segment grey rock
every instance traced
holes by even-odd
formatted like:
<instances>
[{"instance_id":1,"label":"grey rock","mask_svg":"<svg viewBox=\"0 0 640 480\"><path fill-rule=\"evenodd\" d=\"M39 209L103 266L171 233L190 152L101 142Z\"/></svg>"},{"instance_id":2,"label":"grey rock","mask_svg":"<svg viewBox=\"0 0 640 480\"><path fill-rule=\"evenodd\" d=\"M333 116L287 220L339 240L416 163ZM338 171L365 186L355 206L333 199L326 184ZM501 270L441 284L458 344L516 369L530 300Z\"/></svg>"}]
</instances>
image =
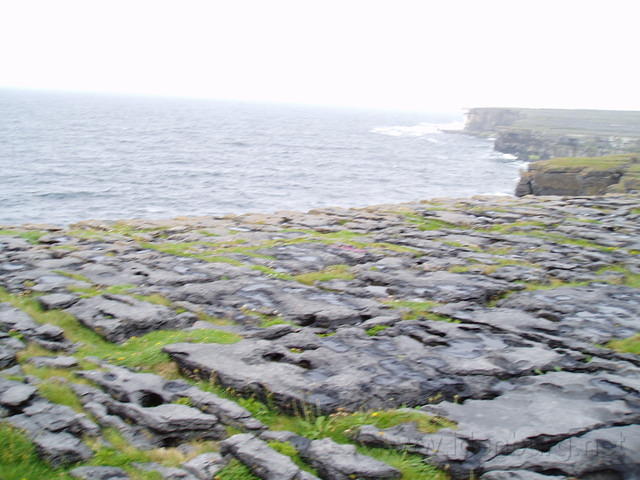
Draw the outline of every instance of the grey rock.
<instances>
[{"instance_id":1,"label":"grey rock","mask_svg":"<svg viewBox=\"0 0 640 480\"><path fill-rule=\"evenodd\" d=\"M438 322L407 321L398 323L375 337L367 336L363 330L342 328L332 337L319 337L307 331L286 335L272 341L247 339L231 345L175 344L164 348L185 370L206 379L213 377L222 385L243 393L271 398L280 408L292 411L304 406L329 414L339 408L351 410L389 408L420 405L431 397L458 398L485 397L497 377L507 377L560 366L574 367L580 364L578 360L562 354L543 344L528 341L511 334L496 334L482 328Z\"/></svg>"},{"instance_id":2,"label":"grey rock","mask_svg":"<svg viewBox=\"0 0 640 480\"><path fill-rule=\"evenodd\" d=\"M182 465L182 468L200 480L209 480L213 479L215 475L225 467L228 462L218 453L212 452L199 455L190 460Z\"/></svg>"},{"instance_id":3,"label":"grey rock","mask_svg":"<svg viewBox=\"0 0 640 480\"><path fill-rule=\"evenodd\" d=\"M217 416L203 413L197 409L179 404L166 404L153 407L141 407L134 404L115 402L109 406L112 410L121 416L150 429L155 433L163 435L168 441L180 443L187 439L205 438L218 440L224 437L226 433L225 429L219 426Z\"/></svg>"},{"instance_id":4,"label":"grey rock","mask_svg":"<svg viewBox=\"0 0 640 480\"><path fill-rule=\"evenodd\" d=\"M237 434L221 442L221 455L231 455L249 467L255 475L264 480L296 480L311 479L316 478L301 470L289 457L278 452L269 447L267 443L250 434Z\"/></svg>"},{"instance_id":5,"label":"grey rock","mask_svg":"<svg viewBox=\"0 0 640 480\"><path fill-rule=\"evenodd\" d=\"M73 357L67 356L47 357L43 357L38 356L34 357L29 357L28 362L33 364L38 367L61 368L72 368L78 366L78 361Z\"/></svg>"},{"instance_id":6,"label":"grey rock","mask_svg":"<svg viewBox=\"0 0 640 480\"><path fill-rule=\"evenodd\" d=\"M197 476L194 475L187 471L180 468L170 467L166 467L156 463L135 463L134 466L140 469L153 472L157 472L161 475L163 479L168 480L199 480Z\"/></svg>"},{"instance_id":7,"label":"grey rock","mask_svg":"<svg viewBox=\"0 0 640 480\"><path fill-rule=\"evenodd\" d=\"M535 449L536 455L563 440L579 436L585 432L622 423L631 424L640 422L640 384L638 370L619 375L603 373L589 374L562 372L523 378L504 385L504 391L497 388L498 398L483 400L468 400L462 404L444 402L438 405L426 406L421 409L433 415L443 416L457 423L456 430L443 429L433 434L423 434L408 426L400 426L380 431L370 427L361 429L358 439L363 443L409 449L423 454L439 465L448 467L454 478L466 478L470 473L491 465L492 458L504 455L508 460L495 464L495 469L521 469L523 456L509 456L512 452L524 449Z\"/></svg>"},{"instance_id":8,"label":"grey rock","mask_svg":"<svg viewBox=\"0 0 640 480\"><path fill-rule=\"evenodd\" d=\"M61 432L59 433L43 433L34 437L33 441L39 454L48 462L55 467L61 466L87 460L93 455L92 451L77 438L68 433Z\"/></svg>"},{"instance_id":9,"label":"grey rock","mask_svg":"<svg viewBox=\"0 0 640 480\"><path fill-rule=\"evenodd\" d=\"M369 480L382 479L397 479L401 477L400 471L384 463L367 456L358 453L354 445L344 445L336 443L328 438L313 440L307 449L301 452L302 457L310 463L318 472L322 478L329 478L337 480L347 480L358 478Z\"/></svg>"},{"instance_id":10,"label":"grey rock","mask_svg":"<svg viewBox=\"0 0 640 480\"><path fill-rule=\"evenodd\" d=\"M424 297L437 302L448 302L471 301L484 303L497 296L513 290L519 290L523 286L479 275L453 273L442 271L431 272L422 274L408 270L403 270L391 273L371 272L363 272L359 278L373 282L377 284L393 285L394 290L404 295Z\"/></svg>"},{"instance_id":11,"label":"grey rock","mask_svg":"<svg viewBox=\"0 0 640 480\"><path fill-rule=\"evenodd\" d=\"M519 471L511 470L506 471L495 471L486 473L481 476L479 480L564 480L568 477L553 475L546 475L530 471L518 470Z\"/></svg>"},{"instance_id":12,"label":"grey rock","mask_svg":"<svg viewBox=\"0 0 640 480\"><path fill-rule=\"evenodd\" d=\"M605 343L614 338L625 338L633 335L640 330L640 290L628 287L600 284L593 284L587 287L562 287L556 289L517 293L500 302L498 306L524 311L555 322L555 333L560 336L566 336L589 343Z\"/></svg>"},{"instance_id":13,"label":"grey rock","mask_svg":"<svg viewBox=\"0 0 640 480\"><path fill-rule=\"evenodd\" d=\"M68 350L72 348L72 344L65 339L63 330L56 326L46 324L40 325L24 312L9 305L0 303L0 331L9 331L13 330L22 334L29 339L34 341L45 348L56 351L59 350Z\"/></svg>"},{"instance_id":14,"label":"grey rock","mask_svg":"<svg viewBox=\"0 0 640 480\"><path fill-rule=\"evenodd\" d=\"M113 399L123 402L131 402L143 407L151 407L175 401L181 398L188 398L192 404L204 412L212 414L218 417L221 423L238 428L252 430L261 430L266 427L253 417L250 412L231 400L222 398L212 393L203 391L184 382L175 380L166 380L158 375L132 372L127 369L106 364L101 364L107 371L87 371L77 372L80 376L89 379L107 391ZM76 387L76 391L81 391L80 395L87 396L90 401L96 401L96 392L85 388ZM97 401L104 402L105 397L103 396Z\"/></svg>"},{"instance_id":15,"label":"grey rock","mask_svg":"<svg viewBox=\"0 0 640 480\"><path fill-rule=\"evenodd\" d=\"M257 311L269 311L275 314L281 312L285 319L301 325L311 325L325 328L358 323L380 314L381 308L377 302L350 295L322 291L315 288L275 279L256 279L250 276L240 279L219 281L193 285L186 285L167 293L172 300L216 305L215 314L242 320L243 316L238 315L236 308L239 304L247 309Z\"/></svg>"},{"instance_id":16,"label":"grey rock","mask_svg":"<svg viewBox=\"0 0 640 480\"><path fill-rule=\"evenodd\" d=\"M16 364L16 353L27 346L21 341L19 339L2 332L0 332L0 369L10 367Z\"/></svg>"},{"instance_id":17,"label":"grey rock","mask_svg":"<svg viewBox=\"0 0 640 480\"><path fill-rule=\"evenodd\" d=\"M42 306L45 310L58 309L63 309L68 307L72 305L78 301L80 298L74 295L58 293L50 294L39 296L38 300Z\"/></svg>"},{"instance_id":18,"label":"grey rock","mask_svg":"<svg viewBox=\"0 0 640 480\"><path fill-rule=\"evenodd\" d=\"M593 430L583 435L569 438L558 443L545 452L529 448L519 449L510 454L496 457L484 464L482 467L490 471L498 470L517 469L539 471L546 471L551 470L561 472L569 476L581 478L636 478L640 469L640 424L627 426L606 428Z\"/></svg>"},{"instance_id":19,"label":"grey rock","mask_svg":"<svg viewBox=\"0 0 640 480\"><path fill-rule=\"evenodd\" d=\"M187 327L194 323L197 319L195 315L187 312L179 314L164 306L152 304L121 295L109 295L105 294L81 300L66 310L76 316L83 324L110 341L115 342L122 342L133 336L140 336L152 331L160 329L179 329Z\"/></svg>"},{"instance_id":20,"label":"grey rock","mask_svg":"<svg viewBox=\"0 0 640 480\"><path fill-rule=\"evenodd\" d=\"M9 388L0 395L0 404L7 407L13 408L18 407L26 403L36 394L37 390L35 387L28 385L17 385Z\"/></svg>"},{"instance_id":21,"label":"grey rock","mask_svg":"<svg viewBox=\"0 0 640 480\"><path fill-rule=\"evenodd\" d=\"M14 330L23 333L30 333L36 330L40 326L30 316L6 303L0 303L0 331L5 331Z\"/></svg>"},{"instance_id":22,"label":"grey rock","mask_svg":"<svg viewBox=\"0 0 640 480\"><path fill-rule=\"evenodd\" d=\"M64 341L64 330L60 327L48 324L43 325L35 329L33 336L38 338L44 340L55 342Z\"/></svg>"},{"instance_id":23,"label":"grey rock","mask_svg":"<svg viewBox=\"0 0 640 480\"><path fill-rule=\"evenodd\" d=\"M85 415L77 413L69 407L52 403L39 399L33 402L23 410L23 416L27 417L28 421L34 423L38 428L53 432L66 431L76 435L96 435L98 430L94 423L89 420ZM21 416L16 416L11 419L16 419Z\"/></svg>"},{"instance_id":24,"label":"grey rock","mask_svg":"<svg viewBox=\"0 0 640 480\"><path fill-rule=\"evenodd\" d=\"M115 467L98 466L98 467L84 466L75 468L69 471L69 474L73 477L82 480L128 480L129 478L128 474L122 469Z\"/></svg>"}]
</instances>

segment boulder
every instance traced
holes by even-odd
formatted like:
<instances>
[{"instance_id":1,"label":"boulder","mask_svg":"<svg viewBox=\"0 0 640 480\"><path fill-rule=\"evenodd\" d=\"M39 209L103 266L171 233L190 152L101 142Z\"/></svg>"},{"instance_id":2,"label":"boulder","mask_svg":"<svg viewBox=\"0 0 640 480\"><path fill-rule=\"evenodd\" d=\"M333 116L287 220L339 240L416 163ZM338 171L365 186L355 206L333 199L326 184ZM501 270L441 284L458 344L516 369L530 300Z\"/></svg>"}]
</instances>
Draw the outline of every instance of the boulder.
<instances>
[{"instance_id":1,"label":"boulder","mask_svg":"<svg viewBox=\"0 0 640 480\"><path fill-rule=\"evenodd\" d=\"M318 478L300 469L289 457L278 452L269 447L267 443L250 434L237 434L221 442L220 446L222 455L231 455L250 468L253 473L262 480L311 480Z\"/></svg>"},{"instance_id":2,"label":"boulder","mask_svg":"<svg viewBox=\"0 0 640 480\"><path fill-rule=\"evenodd\" d=\"M400 471L384 463L367 456L357 453L355 445L338 444L328 438L313 440L307 449L301 452L301 456L313 466L322 478L329 478L333 480L349 480L356 478L366 480L399 479L401 475Z\"/></svg>"}]
</instances>

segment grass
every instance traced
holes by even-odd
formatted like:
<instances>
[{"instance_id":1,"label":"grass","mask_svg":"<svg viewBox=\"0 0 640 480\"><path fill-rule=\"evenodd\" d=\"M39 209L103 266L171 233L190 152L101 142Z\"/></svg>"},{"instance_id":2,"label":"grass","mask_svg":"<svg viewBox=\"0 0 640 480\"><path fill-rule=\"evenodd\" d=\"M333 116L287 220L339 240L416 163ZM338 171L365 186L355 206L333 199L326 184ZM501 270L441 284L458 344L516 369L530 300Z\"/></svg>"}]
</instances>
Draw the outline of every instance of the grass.
<instances>
[{"instance_id":1,"label":"grass","mask_svg":"<svg viewBox=\"0 0 640 480\"><path fill-rule=\"evenodd\" d=\"M22 309L40 323L51 323L64 329L66 335L70 340L81 344L77 353L78 357L87 356L97 356L121 366L136 367L152 370L169 361L169 357L161 349L166 345L179 342L210 343L234 343L242 339L238 335L223 330L209 329L186 331L158 330L139 337L133 337L122 344L118 345L108 342L91 330L80 324L76 318L66 312L55 310L44 311L35 297L12 295L0 288L0 301L11 303L16 307Z\"/></svg>"},{"instance_id":2,"label":"grass","mask_svg":"<svg viewBox=\"0 0 640 480\"><path fill-rule=\"evenodd\" d=\"M236 459L232 459L227 466L216 475L213 480L259 480L259 477L255 476L248 467L241 463Z\"/></svg>"},{"instance_id":3,"label":"grass","mask_svg":"<svg viewBox=\"0 0 640 480\"><path fill-rule=\"evenodd\" d=\"M24 433L4 423L0 423L0 464L0 472L2 480L41 480L45 479L58 480L73 480L71 476L63 469L53 468L40 458L37 453L34 445L27 437Z\"/></svg>"},{"instance_id":4,"label":"grass","mask_svg":"<svg viewBox=\"0 0 640 480\"><path fill-rule=\"evenodd\" d=\"M27 230L5 229L0 229L0 235L17 236L23 238L32 244L37 244L40 238L49 232L34 230Z\"/></svg>"},{"instance_id":5,"label":"grass","mask_svg":"<svg viewBox=\"0 0 640 480\"><path fill-rule=\"evenodd\" d=\"M115 295L126 294L137 287L132 284L123 284L121 285L115 285L104 288L96 286L85 287L81 286L71 285L67 286L67 290L80 294L81 298L88 298L106 293Z\"/></svg>"},{"instance_id":6,"label":"grass","mask_svg":"<svg viewBox=\"0 0 640 480\"><path fill-rule=\"evenodd\" d=\"M438 219L425 217L417 213L403 213L403 215L408 222L417 225L417 228L422 231L426 231L446 229L464 229L464 227L459 225L454 224Z\"/></svg>"},{"instance_id":7,"label":"grass","mask_svg":"<svg viewBox=\"0 0 640 480\"><path fill-rule=\"evenodd\" d=\"M386 300L382 302L394 309L399 309L404 311L402 315L403 320L425 320L443 321L453 323L461 323L458 321L445 316L433 313L430 311L435 307L439 305L437 302L427 301Z\"/></svg>"},{"instance_id":8,"label":"grass","mask_svg":"<svg viewBox=\"0 0 640 480\"><path fill-rule=\"evenodd\" d=\"M303 415L302 417L279 417L270 425L273 430L288 430L311 439L319 439L327 437L338 443L351 443L353 435L360 426L370 424L378 428L388 428L406 422L415 422L419 430L425 433L432 433L444 427L455 427L452 423L437 417L432 417L418 410L406 409L373 411L351 413L345 412L339 412L326 416ZM437 468L424 463L424 457L403 451L380 448L374 448L356 445L357 450L361 453L372 457L389 464L401 471L403 479L408 480L418 479L431 480L443 480L448 479L448 475Z\"/></svg>"},{"instance_id":9,"label":"grass","mask_svg":"<svg viewBox=\"0 0 640 480\"><path fill-rule=\"evenodd\" d=\"M587 169L593 171L611 170L617 168L625 168L631 163L639 158L637 154L621 154L617 155L611 155L596 157L565 157L555 158L534 163L535 169L545 171L564 170L578 170Z\"/></svg>"},{"instance_id":10,"label":"grass","mask_svg":"<svg viewBox=\"0 0 640 480\"><path fill-rule=\"evenodd\" d=\"M622 353L629 353L637 355L640 355L640 333L633 336L625 339L613 340L607 343L606 347Z\"/></svg>"},{"instance_id":11,"label":"grass","mask_svg":"<svg viewBox=\"0 0 640 480\"><path fill-rule=\"evenodd\" d=\"M317 472L300 457L296 448L291 444L287 442L271 441L267 443L272 449L278 452L291 458L294 463L301 469L310 473L317 476Z\"/></svg>"},{"instance_id":12,"label":"grass","mask_svg":"<svg viewBox=\"0 0 640 480\"><path fill-rule=\"evenodd\" d=\"M602 281L615 284L619 284L635 288L640 288L640 274L631 272L626 266L618 265L613 265L609 266L606 266L596 272L603 277ZM608 275L610 273L614 274L614 276Z\"/></svg>"},{"instance_id":13,"label":"grass","mask_svg":"<svg viewBox=\"0 0 640 480\"><path fill-rule=\"evenodd\" d=\"M8 302L25 311L38 321L54 324L64 328L68 338L83 344L77 353L79 357L91 354L116 364L159 373L169 377L177 375L174 365L162 351L164 345L179 342L203 342L232 343L241 339L237 335L221 330L171 331L156 331L137 338L133 337L120 346L107 342L92 331L83 326L72 316L62 311L43 311L36 298L30 295L12 295L0 288L0 301ZM327 436L340 443L351 442L350 437L358 426L368 423L383 428L407 421L417 421L422 431L434 431L449 424L417 411L394 410L374 412L338 413L326 416L315 416L307 413L300 416L286 415L278 412L274 405L251 398L240 398L232 392L202 381L196 382L190 381L199 387L235 401L273 429L286 429L311 438L322 438ZM134 471L130 466L132 462L158 461L166 465L185 461L175 449L159 449L148 451L141 451L128 444L117 432L106 430L105 437L111 445L107 446L97 443L91 444L96 453L90 464L120 466L130 472L132 479L147 480L158 478L155 473ZM446 474L423 463L422 457L392 450L356 447L363 453L387 462L402 471L405 478L444 479ZM81 411L81 406L76 396L65 383L56 381L52 377L73 378L73 370L39 368L25 364L25 373L41 378L40 393L51 400ZM15 480L47 478L68 480L65 471L55 472L45 465L30 477L25 476L23 466L15 476L2 480ZM245 466L232 462L216 478L237 480L241 479L252 480L256 478ZM45 353L40 347L31 346L21 354L21 360ZM282 451L286 446L276 447Z\"/></svg>"},{"instance_id":14,"label":"grass","mask_svg":"<svg viewBox=\"0 0 640 480\"><path fill-rule=\"evenodd\" d=\"M374 336L378 334L378 333L387 329L391 326L387 325L377 325L375 326L370 328L366 330L367 335L372 336Z\"/></svg>"},{"instance_id":15,"label":"grass","mask_svg":"<svg viewBox=\"0 0 640 480\"><path fill-rule=\"evenodd\" d=\"M64 271L62 270L54 270L53 272L59 275L78 281L80 281L88 283L93 283L89 278L83 275Z\"/></svg>"},{"instance_id":16,"label":"grass","mask_svg":"<svg viewBox=\"0 0 640 480\"><path fill-rule=\"evenodd\" d=\"M308 285L313 285L319 282L324 282L332 280L352 280L355 278L348 265L339 264L330 266L320 271L307 273L294 276L294 279L299 282Z\"/></svg>"}]
</instances>

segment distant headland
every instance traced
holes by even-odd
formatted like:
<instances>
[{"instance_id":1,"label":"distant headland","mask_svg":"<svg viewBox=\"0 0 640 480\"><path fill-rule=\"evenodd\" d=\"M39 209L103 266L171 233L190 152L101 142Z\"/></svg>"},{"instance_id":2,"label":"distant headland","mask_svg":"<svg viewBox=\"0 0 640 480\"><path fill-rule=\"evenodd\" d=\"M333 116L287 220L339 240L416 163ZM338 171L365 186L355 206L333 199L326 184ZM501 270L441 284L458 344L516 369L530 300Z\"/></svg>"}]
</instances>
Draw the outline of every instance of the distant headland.
<instances>
[{"instance_id":1,"label":"distant headland","mask_svg":"<svg viewBox=\"0 0 640 480\"><path fill-rule=\"evenodd\" d=\"M640 189L640 111L498 108L473 108L468 111L463 133L479 136L495 138L494 149L500 152L515 155L521 160L533 162L527 172L523 172L515 193L519 196L530 194L539 195L595 195L614 192L628 192Z\"/></svg>"}]
</instances>

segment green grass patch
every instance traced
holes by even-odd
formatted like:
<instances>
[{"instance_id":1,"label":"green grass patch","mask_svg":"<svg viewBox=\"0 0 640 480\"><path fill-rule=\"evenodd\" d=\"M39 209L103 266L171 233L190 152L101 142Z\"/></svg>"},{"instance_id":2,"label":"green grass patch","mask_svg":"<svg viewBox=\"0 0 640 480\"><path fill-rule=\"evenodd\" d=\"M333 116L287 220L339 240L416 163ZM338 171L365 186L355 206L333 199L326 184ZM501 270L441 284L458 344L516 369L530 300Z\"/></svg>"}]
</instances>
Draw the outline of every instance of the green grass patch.
<instances>
[{"instance_id":1,"label":"green grass patch","mask_svg":"<svg viewBox=\"0 0 640 480\"><path fill-rule=\"evenodd\" d=\"M314 469L303 460L298 453L297 449L291 444L287 442L271 441L267 443L271 448L278 452L291 458L294 463L301 469L310 473L316 476L318 475L315 469Z\"/></svg>"},{"instance_id":2,"label":"green grass patch","mask_svg":"<svg viewBox=\"0 0 640 480\"><path fill-rule=\"evenodd\" d=\"M33 444L24 433L4 423L0 423L0 464L0 473L2 480L41 480L45 479L58 480L73 480L71 476L67 474L64 469L54 469L39 457Z\"/></svg>"},{"instance_id":3,"label":"green grass patch","mask_svg":"<svg viewBox=\"0 0 640 480\"><path fill-rule=\"evenodd\" d=\"M234 333L221 330L208 329L188 331L155 331L140 337L133 337L120 345L108 344L107 349L95 349L93 354L112 362L124 366L151 369L159 365L170 361L169 356L161 351L164 346L174 343L188 342L193 343L213 343L228 344L238 342L242 338Z\"/></svg>"},{"instance_id":4,"label":"green grass patch","mask_svg":"<svg viewBox=\"0 0 640 480\"><path fill-rule=\"evenodd\" d=\"M338 264L330 266L320 271L307 273L294 276L294 279L299 282L308 285L312 285L318 282L322 282L339 279L342 280L353 280L355 277L351 271L349 265Z\"/></svg>"},{"instance_id":5,"label":"green grass patch","mask_svg":"<svg viewBox=\"0 0 640 480\"><path fill-rule=\"evenodd\" d=\"M0 230L0 235L17 236L23 238L32 244L37 244L40 238L49 232L34 230L25 230L9 229Z\"/></svg>"},{"instance_id":6,"label":"green grass patch","mask_svg":"<svg viewBox=\"0 0 640 480\"><path fill-rule=\"evenodd\" d=\"M54 270L53 272L59 275L78 281L80 281L92 284L93 282L87 277L83 275L75 273L68 272L61 270Z\"/></svg>"},{"instance_id":7,"label":"green grass patch","mask_svg":"<svg viewBox=\"0 0 640 480\"><path fill-rule=\"evenodd\" d=\"M619 265L611 265L603 268L597 271L598 274L603 276L602 282L603 281L615 284L619 284L635 288L640 288L640 274L632 273L627 267ZM613 276L607 276L608 273L618 274Z\"/></svg>"},{"instance_id":8,"label":"green grass patch","mask_svg":"<svg viewBox=\"0 0 640 480\"><path fill-rule=\"evenodd\" d=\"M119 345L107 341L91 330L85 327L73 316L63 311L55 310L44 311L35 297L12 295L0 288L0 301L8 302L23 310L40 323L50 323L65 329L65 334L72 342L78 342L82 344L77 353L78 357L87 356L96 356L122 366L138 367L152 370L160 365L169 361L169 357L160 350L167 344L182 342L207 343L235 343L242 338L234 333L220 330L210 329L187 331L179 331L161 330L152 332L140 337L133 337Z\"/></svg>"},{"instance_id":9,"label":"green grass patch","mask_svg":"<svg viewBox=\"0 0 640 480\"><path fill-rule=\"evenodd\" d=\"M426 463L423 456L405 451L371 447L357 446L358 452L364 455L367 455L388 464L397 469L402 473L402 480L449 480L450 476L446 472Z\"/></svg>"},{"instance_id":10,"label":"green grass patch","mask_svg":"<svg viewBox=\"0 0 640 480\"><path fill-rule=\"evenodd\" d=\"M430 217L425 217L417 213L403 213L403 215L408 222L418 226L416 227L422 231L426 231L446 229L464 229L464 227L459 225L453 224L445 221Z\"/></svg>"},{"instance_id":11,"label":"green grass patch","mask_svg":"<svg viewBox=\"0 0 640 480\"><path fill-rule=\"evenodd\" d=\"M638 160L638 154L621 154L617 155L611 155L596 157L560 157L534 163L536 170L545 171L549 171L560 170L564 171L571 170L580 170L587 169L591 171L604 171L619 168L623 168L634 161Z\"/></svg>"},{"instance_id":12,"label":"green grass patch","mask_svg":"<svg viewBox=\"0 0 640 480\"><path fill-rule=\"evenodd\" d=\"M633 336L625 339L613 340L607 343L606 347L622 353L629 353L637 355L640 355L640 333Z\"/></svg>"},{"instance_id":13,"label":"green grass patch","mask_svg":"<svg viewBox=\"0 0 640 480\"><path fill-rule=\"evenodd\" d=\"M536 231L530 231L526 232L513 232L513 234L536 237L554 242L559 244L579 246L585 248L591 248L608 252L617 250L617 248L600 245L585 239L574 238L559 234L550 232Z\"/></svg>"},{"instance_id":14,"label":"green grass patch","mask_svg":"<svg viewBox=\"0 0 640 480\"><path fill-rule=\"evenodd\" d=\"M375 326L370 328L366 330L367 335L372 336L374 336L391 327L388 325L377 325Z\"/></svg>"},{"instance_id":15,"label":"green grass patch","mask_svg":"<svg viewBox=\"0 0 640 480\"><path fill-rule=\"evenodd\" d=\"M295 278L291 275L286 273L280 272L272 268L266 266L260 265L254 265L250 267L253 270L259 271L269 277L284 280L294 280Z\"/></svg>"},{"instance_id":16,"label":"green grass patch","mask_svg":"<svg viewBox=\"0 0 640 480\"><path fill-rule=\"evenodd\" d=\"M259 477L255 476L248 467L241 463L236 459L232 459L226 467L217 474L214 478L214 480L260 480Z\"/></svg>"},{"instance_id":17,"label":"green grass patch","mask_svg":"<svg viewBox=\"0 0 640 480\"><path fill-rule=\"evenodd\" d=\"M416 301L394 300L385 300L384 303L392 308L402 310L403 312L402 316L403 320L424 320L443 321L451 323L460 323L460 321L441 315L430 312L433 308L439 305L437 302L427 301Z\"/></svg>"},{"instance_id":18,"label":"green grass patch","mask_svg":"<svg viewBox=\"0 0 640 480\"><path fill-rule=\"evenodd\" d=\"M87 287L74 285L69 285L66 287L69 292L79 293L82 298L89 298L107 293L116 295L125 294L136 288L136 285L130 284L124 284L120 285L115 285L104 288L96 286L91 286Z\"/></svg>"}]
</instances>

